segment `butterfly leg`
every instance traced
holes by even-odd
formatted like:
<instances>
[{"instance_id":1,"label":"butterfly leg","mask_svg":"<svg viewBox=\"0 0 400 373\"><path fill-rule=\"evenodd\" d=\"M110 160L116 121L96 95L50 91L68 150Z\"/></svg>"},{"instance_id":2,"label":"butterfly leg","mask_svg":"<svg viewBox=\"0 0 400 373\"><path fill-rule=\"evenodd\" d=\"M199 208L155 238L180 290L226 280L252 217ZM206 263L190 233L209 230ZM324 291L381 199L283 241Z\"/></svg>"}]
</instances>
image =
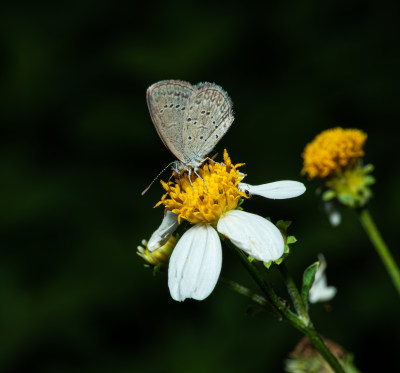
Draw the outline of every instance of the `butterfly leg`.
<instances>
[{"instance_id":1,"label":"butterfly leg","mask_svg":"<svg viewBox=\"0 0 400 373\"><path fill-rule=\"evenodd\" d=\"M206 186L206 188L208 192L208 188L205 182L201 176L197 173L197 169L194 169L194 171L195 175L203 181L205 188Z\"/></svg>"},{"instance_id":2,"label":"butterfly leg","mask_svg":"<svg viewBox=\"0 0 400 373\"><path fill-rule=\"evenodd\" d=\"M188 178L193 191L194 193L194 189L191 179L191 171L192 171L189 167L188 172Z\"/></svg>"},{"instance_id":3,"label":"butterfly leg","mask_svg":"<svg viewBox=\"0 0 400 373\"><path fill-rule=\"evenodd\" d=\"M208 160L213 162L213 163L221 165L221 163L217 162L213 159L209 157L206 157L205 160Z\"/></svg>"}]
</instances>

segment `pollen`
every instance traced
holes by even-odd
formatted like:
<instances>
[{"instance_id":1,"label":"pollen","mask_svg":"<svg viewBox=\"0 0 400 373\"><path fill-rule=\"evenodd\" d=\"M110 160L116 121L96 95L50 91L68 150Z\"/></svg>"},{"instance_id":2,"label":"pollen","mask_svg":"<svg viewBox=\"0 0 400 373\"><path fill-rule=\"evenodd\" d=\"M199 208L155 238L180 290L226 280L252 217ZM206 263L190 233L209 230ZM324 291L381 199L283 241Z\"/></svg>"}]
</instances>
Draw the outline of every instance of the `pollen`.
<instances>
[{"instance_id":1,"label":"pollen","mask_svg":"<svg viewBox=\"0 0 400 373\"><path fill-rule=\"evenodd\" d=\"M357 129L345 129L339 127L326 130L316 136L314 140L306 146L302 155L304 161L302 173L307 174L310 179L317 178L326 178L341 172L346 168L354 165L358 159L364 155L363 147L367 138L365 133Z\"/></svg>"},{"instance_id":2,"label":"pollen","mask_svg":"<svg viewBox=\"0 0 400 373\"><path fill-rule=\"evenodd\" d=\"M184 219L192 224L203 223L216 225L219 219L224 213L237 207L239 202L240 198L248 198L245 193L239 191L238 185L246 175L238 171L238 168L244 164L233 165L226 149L223 157L224 163L218 163L211 160L204 163L196 172L201 176L197 177L192 171L190 180L187 172L180 175L174 171L173 175L175 180L167 182L161 181L161 183L166 192L156 206L163 204L166 209L178 215L178 220Z\"/></svg>"}]
</instances>

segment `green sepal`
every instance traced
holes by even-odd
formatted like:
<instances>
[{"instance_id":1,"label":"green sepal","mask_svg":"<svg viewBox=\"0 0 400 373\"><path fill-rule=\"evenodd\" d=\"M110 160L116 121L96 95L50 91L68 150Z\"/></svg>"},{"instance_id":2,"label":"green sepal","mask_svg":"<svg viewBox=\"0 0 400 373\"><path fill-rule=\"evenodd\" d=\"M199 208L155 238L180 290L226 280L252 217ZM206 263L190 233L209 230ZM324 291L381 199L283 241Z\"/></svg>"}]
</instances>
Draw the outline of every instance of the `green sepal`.
<instances>
[{"instance_id":1,"label":"green sepal","mask_svg":"<svg viewBox=\"0 0 400 373\"><path fill-rule=\"evenodd\" d=\"M376 180L374 176L370 175L366 175L364 178L364 183L367 187L368 186L375 184Z\"/></svg>"},{"instance_id":2,"label":"green sepal","mask_svg":"<svg viewBox=\"0 0 400 373\"><path fill-rule=\"evenodd\" d=\"M241 197L240 196L239 201L237 205L236 210L240 210L243 211L243 208L240 206L244 203L245 199Z\"/></svg>"},{"instance_id":3,"label":"green sepal","mask_svg":"<svg viewBox=\"0 0 400 373\"><path fill-rule=\"evenodd\" d=\"M370 172L374 171L374 166L372 164L368 164L364 166L363 165L362 169L364 173L365 174L372 173Z\"/></svg>"},{"instance_id":4,"label":"green sepal","mask_svg":"<svg viewBox=\"0 0 400 373\"><path fill-rule=\"evenodd\" d=\"M320 263L318 261L307 267L303 274L303 278L301 295L303 302L303 303L307 308L308 306L308 300L309 292L314 281L317 270Z\"/></svg>"},{"instance_id":5,"label":"green sepal","mask_svg":"<svg viewBox=\"0 0 400 373\"><path fill-rule=\"evenodd\" d=\"M279 220L276 224L276 226L280 231L282 235L284 242L284 250L283 254L280 258L275 261L264 262L264 266L268 269L270 268L273 263L278 265L282 263L285 258L289 255L290 251L290 247L289 245L294 243L298 241L297 240L294 236L288 236L287 234L287 230L292 223L292 221Z\"/></svg>"},{"instance_id":6,"label":"green sepal","mask_svg":"<svg viewBox=\"0 0 400 373\"><path fill-rule=\"evenodd\" d=\"M336 197L341 204L351 208L357 208L365 206L372 196L372 192L370 188L371 185L375 184L375 177L370 174L374 169L373 165L369 164L363 167L361 160L354 165L344 169L337 174L326 181L325 186L326 189L322 192L322 199L326 202Z\"/></svg>"},{"instance_id":7,"label":"green sepal","mask_svg":"<svg viewBox=\"0 0 400 373\"><path fill-rule=\"evenodd\" d=\"M292 221L288 221L280 220L276 223L277 228L284 232L285 234L287 230L292 223Z\"/></svg>"},{"instance_id":8,"label":"green sepal","mask_svg":"<svg viewBox=\"0 0 400 373\"><path fill-rule=\"evenodd\" d=\"M165 266L161 265L163 264L159 264L153 267L153 276L155 276L163 270Z\"/></svg>"},{"instance_id":9,"label":"green sepal","mask_svg":"<svg viewBox=\"0 0 400 373\"><path fill-rule=\"evenodd\" d=\"M251 264L255 259L255 258L249 255L248 258L248 260Z\"/></svg>"},{"instance_id":10,"label":"green sepal","mask_svg":"<svg viewBox=\"0 0 400 373\"><path fill-rule=\"evenodd\" d=\"M263 262L264 266L268 269L270 268L273 262L271 261L267 261L269 262Z\"/></svg>"},{"instance_id":11,"label":"green sepal","mask_svg":"<svg viewBox=\"0 0 400 373\"><path fill-rule=\"evenodd\" d=\"M346 193L341 193L339 194L338 195L338 199L342 204L353 207L355 202L354 199L353 195Z\"/></svg>"},{"instance_id":12,"label":"green sepal","mask_svg":"<svg viewBox=\"0 0 400 373\"><path fill-rule=\"evenodd\" d=\"M330 189L329 189L324 192L323 192L322 196L322 200L324 201L328 201L334 199L336 196L336 192Z\"/></svg>"}]
</instances>

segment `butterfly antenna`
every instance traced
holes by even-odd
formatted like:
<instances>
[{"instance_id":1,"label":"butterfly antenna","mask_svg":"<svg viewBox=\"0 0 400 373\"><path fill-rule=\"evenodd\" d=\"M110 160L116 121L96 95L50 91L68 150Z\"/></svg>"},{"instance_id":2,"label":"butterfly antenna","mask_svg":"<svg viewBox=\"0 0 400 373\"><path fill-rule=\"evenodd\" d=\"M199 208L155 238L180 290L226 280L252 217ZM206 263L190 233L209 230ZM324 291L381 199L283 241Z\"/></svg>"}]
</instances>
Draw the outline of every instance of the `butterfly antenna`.
<instances>
[{"instance_id":1,"label":"butterfly antenna","mask_svg":"<svg viewBox=\"0 0 400 373\"><path fill-rule=\"evenodd\" d=\"M143 196L150 188L153 184L160 176L169 166L172 166L170 165L176 162L174 161L173 161L164 168L153 180L147 188L143 191L142 191L141 195Z\"/></svg>"}]
</instances>

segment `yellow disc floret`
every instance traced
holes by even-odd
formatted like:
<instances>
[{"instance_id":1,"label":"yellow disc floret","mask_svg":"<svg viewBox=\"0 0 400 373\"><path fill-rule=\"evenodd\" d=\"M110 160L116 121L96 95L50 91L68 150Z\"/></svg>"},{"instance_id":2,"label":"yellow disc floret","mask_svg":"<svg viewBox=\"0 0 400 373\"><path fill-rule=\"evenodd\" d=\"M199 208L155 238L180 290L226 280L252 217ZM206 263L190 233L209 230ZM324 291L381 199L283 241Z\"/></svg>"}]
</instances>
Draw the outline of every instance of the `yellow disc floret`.
<instances>
[{"instance_id":1,"label":"yellow disc floret","mask_svg":"<svg viewBox=\"0 0 400 373\"><path fill-rule=\"evenodd\" d=\"M165 182L161 181L163 187L167 192L156 206L163 204L166 209L178 215L179 222L182 218L193 224L204 223L215 225L222 214L237 207L240 197L247 198L245 194L238 189L238 185L245 175L239 172L238 168L244 164L233 165L225 149L224 156L224 163L217 163L211 160L201 166L197 171L201 178L197 177L192 171L190 180L187 172L180 175L174 172L175 182Z\"/></svg>"},{"instance_id":2,"label":"yellow disc floret","mask_svg":"<svg viewBox=\"0 0 400 373\"><path fill-rule=\"evenodd\" d=\"M310 179L317 177L322 178L326 178L344 170L346 167L354 165L357 159L364 155L363 146L367 137L365 133L357 129L344 129L339 127L332 129L326 130L321 133L310 143L306 147L302 155L304 163L302 172L308 174Z\"/></svg>"}]
</instances>

